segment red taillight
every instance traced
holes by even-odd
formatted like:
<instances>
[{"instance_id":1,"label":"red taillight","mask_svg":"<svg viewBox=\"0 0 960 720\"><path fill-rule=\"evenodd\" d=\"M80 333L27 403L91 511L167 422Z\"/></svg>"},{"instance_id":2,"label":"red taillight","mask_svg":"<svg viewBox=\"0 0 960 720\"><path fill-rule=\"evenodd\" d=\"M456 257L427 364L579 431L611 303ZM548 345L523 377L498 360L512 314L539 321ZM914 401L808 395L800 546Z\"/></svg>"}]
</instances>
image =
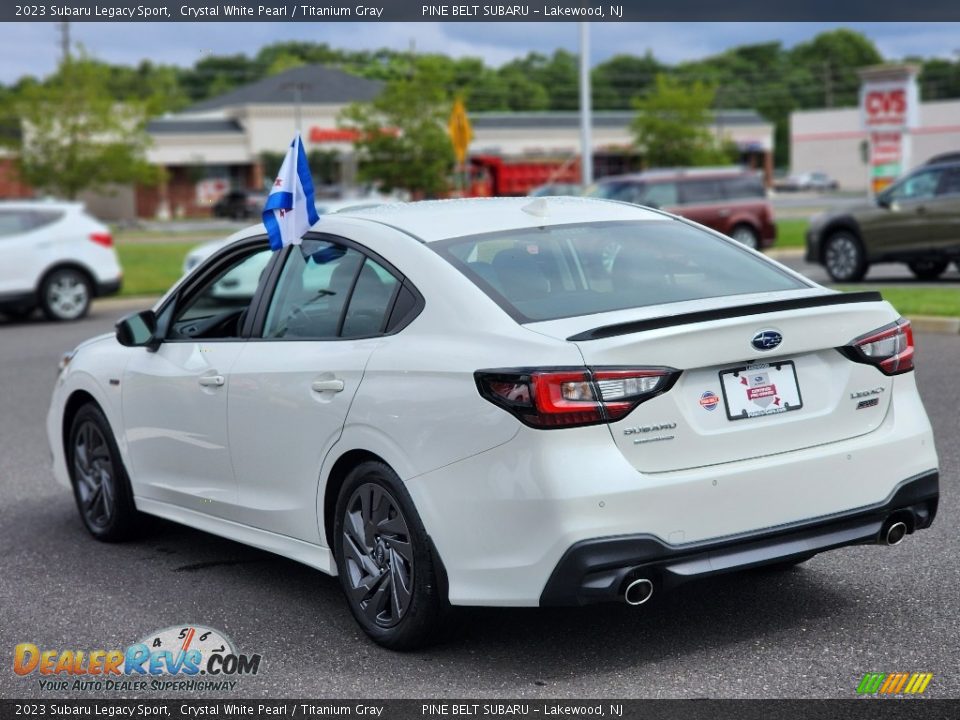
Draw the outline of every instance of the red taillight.
<instances>
[{"instance_id":1,"label":"red taillight","mask_svg":"<svg viewBox=\"0 0 960 720\"><path fill-rule=\"evenodd\" d=\"M842 349L847 356L854 361L873 365L886 375L895 375L913 370L915 349L912 328L908 320L901 318L899 320L858 338Z\"/></svg>"},{"instance_id":2,"label":"red taillight","mask_svg":"<svg viewBox=\"0 0 960 720\"><path fill-rule=\"evenodd\" d=\"M528 426L544 429L583 426L613 421L623 418L641 403L669 389L679 376L679 371L671 368L566 368L482 370L474 373L481 396L510 412Z\"/></svg>"},{"instance_id":3,"label":"red taillight","mask_svg":"<svg viewBox=\"0 0 960 720\"><path fill-rule=\"evenodd\" d=\"M113 247L113 241L112 236L108 233L95 232L90 234L89 239L93 242L104 247Z\"/></svg>"}]
</instances>

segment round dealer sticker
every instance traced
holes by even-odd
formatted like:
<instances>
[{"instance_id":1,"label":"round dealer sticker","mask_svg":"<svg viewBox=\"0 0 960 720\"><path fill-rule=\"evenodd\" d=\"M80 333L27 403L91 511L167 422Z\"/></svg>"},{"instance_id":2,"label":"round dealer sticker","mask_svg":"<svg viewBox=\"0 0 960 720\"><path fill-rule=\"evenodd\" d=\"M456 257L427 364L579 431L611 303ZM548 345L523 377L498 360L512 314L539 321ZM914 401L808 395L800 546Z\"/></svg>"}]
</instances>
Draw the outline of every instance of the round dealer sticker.
<instances>
[{"instance_id":1,"label":"round dealer sticker","mask_svg":"<svg viewBox=\"0 0 960 720\"><path fill-rule=\"evenodd\" d=\"M719 398L713 391L706 391L700 396L699 403L705 410L713 411L719 403Z\"/></svg>"}]
</instances>

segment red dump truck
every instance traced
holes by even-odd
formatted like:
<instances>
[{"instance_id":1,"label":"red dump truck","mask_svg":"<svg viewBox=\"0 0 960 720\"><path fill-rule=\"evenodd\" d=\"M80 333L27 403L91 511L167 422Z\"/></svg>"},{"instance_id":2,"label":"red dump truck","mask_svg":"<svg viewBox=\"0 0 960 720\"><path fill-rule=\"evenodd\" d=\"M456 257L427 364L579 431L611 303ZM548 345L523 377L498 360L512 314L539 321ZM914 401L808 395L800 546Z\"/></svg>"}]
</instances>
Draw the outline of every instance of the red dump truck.
<instances>
[{"instance_id":1,"label":"red dump truck","mask_svg":"<svg viewBox=\"0 0 960 720\"><path fill-rule=\"evenodd\" d=\"M500 196L524 196L537 186L549 183L580 183L580 166L578 158L545 156L508 158L492 155L474 155L469 158L469 185L466 195L473 197Z\"/></svg>"}]
</instances>

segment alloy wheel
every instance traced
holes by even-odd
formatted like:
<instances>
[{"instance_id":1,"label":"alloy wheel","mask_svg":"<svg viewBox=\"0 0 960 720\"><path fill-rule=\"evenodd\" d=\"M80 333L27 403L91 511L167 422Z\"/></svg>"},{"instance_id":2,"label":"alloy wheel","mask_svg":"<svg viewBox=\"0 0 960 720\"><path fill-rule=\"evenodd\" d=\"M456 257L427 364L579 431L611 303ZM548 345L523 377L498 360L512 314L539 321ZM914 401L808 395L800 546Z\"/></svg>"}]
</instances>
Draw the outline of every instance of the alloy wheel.
<instances>
[{"instance_id":1,"label":"alloy wheel","mask_svg":"<svg viewBox=\"0 0 960 720\"><path fill-rule=\"evenodd\" d=\"M84 314L90 301L88 284L74 272L65 272L57 274L46 286L46 305L56 317L68 320L75 319Z\"/></svg>"},{"instance_id":2,"label":"alloy wheel","mask_svg":"<svg viewBox=\"0 0 960 720\"><path fill-rule=\"evenodd\" d=\"M107 441L99 427L95 423L87 421L80 425L75 435L73 456L74 476L81 510L88 525L99 530L108 526L114 514L116 490L115 469Z\"/></svg>"},{"instance_id":3,"label":"alloy wheel","mask_svg":"<svg viewBox=\"0 0 960 720\"><path fill-rule=\"evenodd\" d=\"M842 280L850 279L856 276L861 260L861 251L857 242L851 237L847 235L839 235L831 239L825 250L825 264L829 272L835 279Z\"/></svg>"},{"instance_id":4,"label":"alloy wheel","mask_svg":"<svg viewBox=\"0 0 960 720\"><path fill-rule=\"evenodd\" d=\"M744 226L738 226L733 232L731 236L733 239L747 247L753 249L758 249L759 245L757 237L753 230Z\"/></svg>"},{"instance_id":5,"label":"alloy wheel","mask_svg":"<svg viewBox=\"0 0 960 720\"><path fill-rule=\"evenodd\" d=\"M349 597L371 624L388 629L398 624L407 613L413 597L414 559L409 526L397 501L383 486L372 483L365 483L356 489L347 502L342 527L343 552Z\"/></svg>"}]
</instances>

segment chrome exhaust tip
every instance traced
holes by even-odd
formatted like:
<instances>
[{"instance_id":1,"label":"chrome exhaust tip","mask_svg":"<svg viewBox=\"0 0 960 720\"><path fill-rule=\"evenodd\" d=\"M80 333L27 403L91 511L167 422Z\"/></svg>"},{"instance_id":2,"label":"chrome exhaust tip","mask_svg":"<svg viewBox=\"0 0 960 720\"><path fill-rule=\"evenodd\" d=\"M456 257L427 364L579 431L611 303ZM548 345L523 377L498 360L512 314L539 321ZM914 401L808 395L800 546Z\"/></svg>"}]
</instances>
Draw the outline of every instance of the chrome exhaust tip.
<instances>
[{"instance_id":1,"label":"chrome exhaust tip","mask_svg":"<svg viewBox=\"0 0 960 720\"><path fill-rule=\"evenodd\" d=\"M885 544L889 546L894 546L903 541L907 533L907 527L905 523L901 521L893 523L888 527L884 537Z\"/></svg>"},{"instance_id":2,"label":"chrome exhaust tip","mask_svg":"<svg viewBox=\"0 0 960 720\"><path fill-rule=\"evenodd\" d=\"M643 578L632 581L626 588L623 596L624 600L628 605L635 606L641 605L649 601L653 594L654 588L652 581L646 578Z\"/></svg>"}]
</instances>

